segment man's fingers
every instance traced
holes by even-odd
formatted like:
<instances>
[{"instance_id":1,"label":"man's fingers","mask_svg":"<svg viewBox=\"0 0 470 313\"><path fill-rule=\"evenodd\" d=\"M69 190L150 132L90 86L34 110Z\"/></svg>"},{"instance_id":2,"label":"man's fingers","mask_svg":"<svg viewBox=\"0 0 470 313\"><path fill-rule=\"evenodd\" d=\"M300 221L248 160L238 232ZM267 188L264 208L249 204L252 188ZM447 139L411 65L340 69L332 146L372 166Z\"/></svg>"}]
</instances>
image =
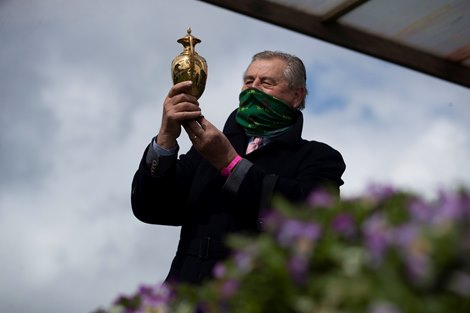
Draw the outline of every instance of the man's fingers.
<instances>
[{"instance_id":1,"label":"man's fingers","mask_svg":"<svg viewBox=\"0 0 470 313\"><path fill-rule=\"evenodd\" d=\"M168 107L168 110L166 114L168 118L180 121L181 122L187 120L195 119L199 117L201 115L201 111L199 107L193 103L185 102L181 103L178 103L174 105Z\"/></svg>"},{"instance_id":2,"label":"man's fingers","mask_svg":"<svg viewBox=\"0 0 470 313\"><path fill-rule=\"evenodd\" d=\"M172 115L174 119L180 122L186 122L184 121L191 122L193 121L201 114L197 111L191 112L185 111L183 112L177 112ZM200 129L200 126L199 127Z\"/></svg>"},{"instance_id":3,"label":"man's fingers","mask_svg":"<svg viewBox=\"0 0 470 313\"><path fill-rule=\"evenodd\" d=\"M176 84L169 90L168 97L173 97L179 94L184 93L188 93L188 91L190 91L192 85L192 81L184 81Z\"/></svg>"},{"instance_id":4,"label":"man's fingers","mask_svg":"<svg viewBox=\"0 0 470 313\"><path fill-rule=\"evenodd\" d=\"M194 133L189 126L188 123L184 123L183 126L189 138L193 144L196 144L201 137Z\"/></svg>"},{"instance_id":5,"label":"man's fingers","mask_svg":"<svg viewBox=\"0 0 470 313\"><path fill-rule=\"evenodd\" d=\"M174 105L179 103L183 103L187 102L188 103L192 103L198 106L199 106L199 103L197 99L193 96L189 94L185 93L181 93L169 98L167 100L170 105Z\"/></svg>"},{"instance_id":6,"label":"man's fingers","mask_svg":"<svg viewBox=\"0 0 470 313\"><path fill-rule=\"evenodd\" d=\"M200 112L201 110L198 104L190 102L184 101L182 102L178 102L171 105L167 107L168 111L181 112L187 111L190 112L199 112L199 116L200 116Z\"/></svg>"},{"instance_id":7,"label":"man's fingers","mask_svg":"<svg viewBox=\"0 0 470 313\"><path fill-rule=\"evenodd\" d=\"M188 133L194 134L196 136L202 137L204 134L204 130L201 126L196 120L196 118L192 118L194 119L188 120L185 124L185 128L187 128Z\"/></svg>"},{"instance_id":8,"label":"man's fingers","mask_svg":"<svg viewBox=\"0 0 470 313\"><path fill-rule=\"evenodd\" d=\"M209 127L210 127L214 126L206 119L205 119L204 115L201 114L197 119L197 121L201 127L205 130Z\"/></svg>"}]
</instances>

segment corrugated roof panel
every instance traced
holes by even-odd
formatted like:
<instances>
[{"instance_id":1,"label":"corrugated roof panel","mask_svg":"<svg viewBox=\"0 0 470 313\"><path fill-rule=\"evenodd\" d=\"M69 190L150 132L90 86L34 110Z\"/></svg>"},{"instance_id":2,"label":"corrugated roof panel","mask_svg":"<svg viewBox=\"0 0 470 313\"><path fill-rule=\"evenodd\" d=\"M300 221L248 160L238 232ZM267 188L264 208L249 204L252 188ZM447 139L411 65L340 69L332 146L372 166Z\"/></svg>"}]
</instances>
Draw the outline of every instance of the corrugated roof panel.
<instances>
[{"instance_id":1,"label":"corrugated roof panel","mask_svg":"<svg viewBox=\"0 0 470 313\"><path fill-rule=\"evenodd\" d=\"M211 0L200 0L277 25L347 48L438 77L470 88L470 0L330 0Z\"/></svg>"},{"instance_id":2,"label":"corrugated roof panel","mask_svg":"<svg viewBox=\"0 0 470 313\"><path fill-rule=\"evenodd\" d=\"M343 3L349 0L267 0L270 2L277 3L285 6L294 8L302 11L308 13L316 15L322 15L328 12L332 9Z\"/></svg>"},{"instance_id":3,"label":"corrugated roof panel","mask_svg":"<svg viewBox=\"0 0 470 313\"><path fill-rule=\"evenodd\" d=\"M464 47L470 45L470 0L429 0L425 1L419 0L397 0L393 1L383 0L376 0L365 3L340 19L340 23L395 40L417 48L425 50L437 55L449 57Z\"/></svg>"}]
</instances>

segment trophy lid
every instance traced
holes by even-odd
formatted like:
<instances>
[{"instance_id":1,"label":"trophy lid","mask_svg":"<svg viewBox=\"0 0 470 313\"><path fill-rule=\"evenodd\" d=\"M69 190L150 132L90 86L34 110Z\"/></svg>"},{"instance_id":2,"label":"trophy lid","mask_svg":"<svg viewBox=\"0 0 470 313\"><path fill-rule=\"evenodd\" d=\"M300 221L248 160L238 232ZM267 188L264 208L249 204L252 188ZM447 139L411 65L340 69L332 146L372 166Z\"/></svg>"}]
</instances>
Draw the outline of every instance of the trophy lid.
<instances>
[{"instance_id":1,"label":"trophy lid","mask_svg":"<svg viewBox=\"0 0 470 313\"><path fill-rule=\"evenodd\" d=\"M191 30L190 26L187 30L187 35L177 40L177 42L183 44L184 47L188 46L191 44L191 40L193 45L197 45L196 44L201 42L202 41L191 34Z\"/></svg>"}]
</instances>

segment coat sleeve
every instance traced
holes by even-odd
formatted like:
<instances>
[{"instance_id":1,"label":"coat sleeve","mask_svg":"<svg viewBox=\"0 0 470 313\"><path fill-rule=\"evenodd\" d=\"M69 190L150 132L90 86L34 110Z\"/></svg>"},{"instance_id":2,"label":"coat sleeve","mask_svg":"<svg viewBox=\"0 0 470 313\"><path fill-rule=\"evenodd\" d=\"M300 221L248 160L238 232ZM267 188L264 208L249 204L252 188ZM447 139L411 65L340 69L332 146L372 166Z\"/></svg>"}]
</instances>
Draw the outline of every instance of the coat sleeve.
<instances>
[{"instance_id":1,"label":"coat sleeve","mask_svg":"<svg viewBox=\"0 0 470 313\"><path fill-rule=\"evenodd\" d=\"M133 213L137 219L145 223L167 225L179 226L184 222L186 205L195 167L194 154L191 150L187 155L182 155L178 161L176 156L159 157L156 173L152 175L146 164L146 157L149 147L147 147L132 182L131 202Z\"/></svg>"}]
</instances>

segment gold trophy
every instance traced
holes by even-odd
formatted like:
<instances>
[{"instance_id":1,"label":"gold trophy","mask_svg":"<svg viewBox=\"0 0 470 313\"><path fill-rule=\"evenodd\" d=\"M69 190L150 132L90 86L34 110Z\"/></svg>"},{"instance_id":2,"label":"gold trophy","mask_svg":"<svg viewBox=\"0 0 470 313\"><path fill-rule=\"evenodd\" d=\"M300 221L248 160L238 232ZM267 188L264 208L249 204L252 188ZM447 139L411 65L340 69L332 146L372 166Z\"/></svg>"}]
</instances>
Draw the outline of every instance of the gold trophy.
<instances>
[{"instance_id":1,"label":"gold trophy","mask_svg":"<svg viewBox=\"0 0 470 313\"><path fill-rule=\"evenodd\" d=\"M207 65L206 60L197 53L194 46L202 41L191 34L191 28L188 28L186 36L176 41L184 46L184 50L177 56L173 59L171 67L173 82L175 84L184 81L190 80L193 82L191 91L190 93L198 99L203 93L205 88L207 76Z\"/></svg>"}]
</instances>

